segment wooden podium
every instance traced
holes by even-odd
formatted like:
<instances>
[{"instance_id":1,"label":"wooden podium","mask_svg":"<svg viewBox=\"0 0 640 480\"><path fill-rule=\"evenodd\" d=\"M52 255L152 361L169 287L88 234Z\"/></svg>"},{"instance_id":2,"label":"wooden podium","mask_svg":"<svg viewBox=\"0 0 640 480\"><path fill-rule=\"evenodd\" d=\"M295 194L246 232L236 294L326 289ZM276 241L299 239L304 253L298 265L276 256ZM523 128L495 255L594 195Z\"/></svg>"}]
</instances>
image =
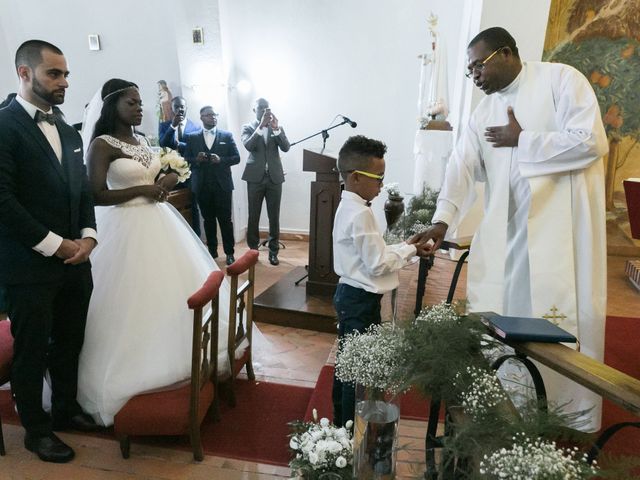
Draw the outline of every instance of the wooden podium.
<instances>
[{"instance_id":1,"label":"wooden podium","mask_svg":"<svg viewBox=\"0 0 640 480\"><path fill-rule=\"evenodd\" d=\"M341 196L341 190L336 158L330 154L304 149L303 154L303 171L316 172L316 180L311 182L310 195L309 263L308 268L308 279L306 285L306 292L310 295L322 295L333 296L338 281L338 277L333 269L332 233L334 216Z\"/></svg>"}]
</instances>

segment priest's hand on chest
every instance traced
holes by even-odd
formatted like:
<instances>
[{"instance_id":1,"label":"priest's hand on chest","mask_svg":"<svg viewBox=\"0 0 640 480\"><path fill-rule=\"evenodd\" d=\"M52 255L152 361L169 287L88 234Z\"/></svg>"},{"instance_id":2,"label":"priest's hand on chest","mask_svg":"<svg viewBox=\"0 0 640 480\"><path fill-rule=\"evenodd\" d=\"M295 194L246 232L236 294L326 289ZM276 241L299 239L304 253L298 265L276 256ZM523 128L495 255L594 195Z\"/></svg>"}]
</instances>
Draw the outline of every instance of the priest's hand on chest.
<instances>
[{"instance_id":1,"label":"priest's hand on chest","mask_svg":"<svg viewBox=\"0 0 640 480\"><path fill-rule=\"evenodd\" d=\"M508 119L508 124L501 126L495 126L487 127L485 131L485 139L495 147L513 147L517 146L520 133L523 130L514 115L512 107L508 107L507 111Z\"/></svg>"}]
</instances>

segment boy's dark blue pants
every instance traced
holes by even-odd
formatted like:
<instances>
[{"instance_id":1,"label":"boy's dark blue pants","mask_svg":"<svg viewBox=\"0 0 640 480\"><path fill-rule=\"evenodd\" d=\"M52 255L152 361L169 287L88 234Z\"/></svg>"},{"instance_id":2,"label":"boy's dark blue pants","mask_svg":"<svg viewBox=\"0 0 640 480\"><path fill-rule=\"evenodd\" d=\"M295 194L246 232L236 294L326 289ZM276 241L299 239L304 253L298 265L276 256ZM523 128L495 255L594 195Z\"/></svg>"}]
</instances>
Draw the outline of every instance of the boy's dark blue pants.
<instances>
[{"instance_id":1,"label":"boy's dark blue pants","mask_svg":"<svg viewBox=\"0 0 640 480\"><path fill-rule=\"evenodd\" d=\"M334 296L334 305L337 313L338 323L339 340L345 335L355 331L364 332L371 324L381 324L381 304L382 294L376 294L345 284L339 283ZM334 413L334 424L341 427L349 420L353 420L355 412L355 385L348 383L343 383L334 376L332 396Z\"/></svg>"}]
</instances>

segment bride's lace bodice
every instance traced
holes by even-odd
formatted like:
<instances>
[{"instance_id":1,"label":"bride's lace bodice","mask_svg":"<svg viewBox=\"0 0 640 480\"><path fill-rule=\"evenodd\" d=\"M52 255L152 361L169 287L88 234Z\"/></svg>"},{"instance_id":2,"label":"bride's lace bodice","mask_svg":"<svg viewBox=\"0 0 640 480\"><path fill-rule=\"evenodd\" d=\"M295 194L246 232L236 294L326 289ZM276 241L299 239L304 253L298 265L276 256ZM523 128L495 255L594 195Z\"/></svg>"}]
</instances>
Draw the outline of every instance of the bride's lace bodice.
<instances>
[{"instance_id":1,"label":"bride's lace bodice","mask_svg":"<svg viewBox=\"0 0 640 480\"><path fill-rule=\"evenodd\" d=\"M111 146L120 150L126 157L119 158L111 162L107 172L107 187L114 190L128 188L141 185L152 185L161 168L159 155L154 153L144 137L136 135L139 145L134 145L126 143L110 135L102 135L98 137L106 142Z\"/></svg>"}]
</instances>

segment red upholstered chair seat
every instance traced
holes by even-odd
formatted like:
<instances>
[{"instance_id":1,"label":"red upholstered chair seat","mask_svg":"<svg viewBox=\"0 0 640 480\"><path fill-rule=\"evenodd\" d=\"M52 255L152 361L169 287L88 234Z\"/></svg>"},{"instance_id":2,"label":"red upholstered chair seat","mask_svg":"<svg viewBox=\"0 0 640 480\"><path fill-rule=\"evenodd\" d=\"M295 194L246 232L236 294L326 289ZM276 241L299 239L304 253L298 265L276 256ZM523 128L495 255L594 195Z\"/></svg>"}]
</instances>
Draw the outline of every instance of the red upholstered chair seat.
<instances>
[{"instance_id":1,"label":"red upholstered chair seat","mask_svg":"<svg viewBox=\"0 0 640 480\"><path fill-rule=\"evenodd\" d=\"M10 379L11 366L13 357L13 339L10 328L11 325L9 320L2 320L0 323L0 385L7 383ZM0 455L5 455L4 441L2 431L2 424L0 418Z\"/></svg>"},{"instance_id":2,"label":"red upholstered chair seat","mask_svg":"<svg viewBox=\"0 0 640 480\"><path fill-rule=\"evenodd\" d=\"M137 395L128 401L115 417L114 424L114 431L116 435L123 433L130 435L182 435L189 431L190 417L189 413L191 381L187 380L163 389ZM214 384L209 380L200 392L200 397L198 417L198 423L202 422L214 398ZM145 415L151 407L154 415Z\"/></svg>"}]
</instances>

